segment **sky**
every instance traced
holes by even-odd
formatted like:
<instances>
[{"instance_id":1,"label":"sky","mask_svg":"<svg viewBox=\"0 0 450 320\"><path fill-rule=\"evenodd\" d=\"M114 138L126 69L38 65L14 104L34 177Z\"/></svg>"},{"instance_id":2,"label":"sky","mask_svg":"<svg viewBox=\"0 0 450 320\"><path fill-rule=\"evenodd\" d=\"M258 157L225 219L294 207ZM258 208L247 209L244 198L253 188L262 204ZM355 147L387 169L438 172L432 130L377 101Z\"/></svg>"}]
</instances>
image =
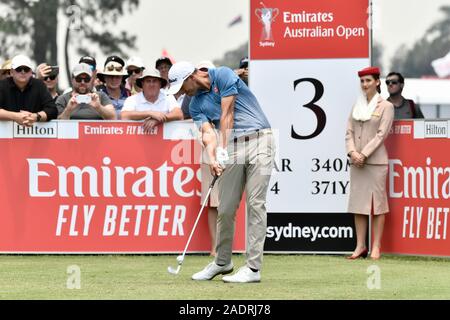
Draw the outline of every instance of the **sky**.
<instances>
[{"instance_id":1,"label":"sky","mask_svg":"<svg viewBox=\"0 0 450 320\"><path fill-rule=\"evenodd\" d=\"M141 0L140 8L120 22L118 26L138 36L138 49L132 55L140 55L145 60L155 61L162 53L162 49L166 49L176 60L188 60L195 63L205 60L221 59L225 52L236 48L248 41L249 37L249 0ZM228 24L240 14L243 18L243 22L228 29Z\"/></svg>"},{"instance_id":2,"label":"sky","mask_svg":"<svg viewBox=\"0 0 450 320\"><path fill-rule=\"evenodd\" d=\"M196 63L205 60L214 60L222 58L226 52L237 48L249 40L249 0L142 0L139 9L122 17L118 23L117 28L125 30L137 36L137 50L128 52L132 55L141 56L148 64L152 64L160 56L165 48L175 60L187 60ZM430 25L442 16L439 12L439 7L443 5L450 5L450 0L374 0L374 39L383 45L383 68L390 68L389 63L395 52L401 44L411 45L422 36ZM241 23L229 28L228 24L240 14L243 19ZM97 58L100 64L107 58L99 54ZM62 31L59 36L63 44L64 35Z\"/></svg>"}]
</instances>

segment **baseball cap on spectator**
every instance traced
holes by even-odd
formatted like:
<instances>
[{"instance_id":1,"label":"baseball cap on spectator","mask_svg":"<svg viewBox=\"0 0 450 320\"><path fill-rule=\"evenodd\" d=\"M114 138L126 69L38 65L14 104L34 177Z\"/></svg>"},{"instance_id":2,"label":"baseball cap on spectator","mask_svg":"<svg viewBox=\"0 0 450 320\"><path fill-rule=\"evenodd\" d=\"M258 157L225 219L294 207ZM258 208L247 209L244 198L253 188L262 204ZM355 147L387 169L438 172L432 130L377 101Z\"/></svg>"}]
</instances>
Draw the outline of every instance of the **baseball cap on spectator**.
<instances>
[{"instance_id":1,"label":"baseball cap on spectator","mask_svg":"<svg viewBox=\"0 0 450 320\"><path fill-rule=\"evenodd\" d=\"M245 57L241 59L240 62L239 68L242 69L248 68L249 61L248 57Z\"/></svg>"},{"instance_id":2,"label":"baseball cap on spectator","mask_svg":"<svg viewBox=\"0 0 450 320\"><path fill-rule=\"evenodd\" d=\"M136 85L140 88L142 88L142 81L146 78L148 77L157 78L161 81L161 87L164 88L167 84L167 80L161 77L161 76L160 72L156 69L145 69L142 76L136 80Z\"/></svg>"},{"instance_id":3,"label":"baseball cap on spectator","mask_svg":"<svg viewBox=\"0 0 450 320\"><path fill-rule=\"evenodd\" d=\"M156 69L158 69L161 64L165 63L169 65L171 68L173 65L173 64L170 58L166 57L162 57L158 59L157 60L155 66Z\"/></svg>"},{"instance_id":4,"label":"baseball cap on spectator","mask_svg":"<svg viewBox=\"0 0 450 320\"><path fill-rule=\"evenodd\" d=\"M141 69L145 69L145 67L144 63L142 59L138 57L132 57L127 61L126 66L127 64L127 68L132 67L140 68Z\"/></svg>"},{"instance_id":5,"label":"baseball cap on spectator","mask_svg":"<svg viewBox=\"0 0 450 320\"><path fill-rule=\"evenodd\" d=\"M174 95L178 93L181 89L185 80L195 72L196 68L192 63L188 62L179 62L172 66L169 72L169 77L170 87L168 91L168 94Z\"/></svg>"},{"instance_id":6,"label":"baseball cap on spectator","mask_svg":"<svg viewBox=\"0 0 450 320\"><path fill-rule=\"evenodd\" d=\"M215 66L211 61L207 60L206 60L199 63L196 68L199 70L203 71L207 71L207 70L215 68Z\"/></svg>"},{"instance_id":7,"label":"baseball cap on spectator","mask_svg":"<svg viewBox=\"0 0 450 320\"><path fill-rule=\"evenodd\" d=\"M92 67L92 71L96 70L97 66L97 63L95 58L91 56L84 56L80 59L79 63L83 63L87 64Z\"/></svg>"},{"instance_id":8,"label":"baseball cap on spectator","mask_svg":"<svg viewBox=\"0 0 450 320\"><path fill-rule=\"evenodd\" d=\"M76 65L73 70L72 73L73 77L77 77L83 74L85 74L89 76L90 77L92 77L93 73L91 66L85 63L81 63L77 65Z\"/></svg>"},{"instance_id":9,"label":"baseball cap on spectator","mask_svg":"<svg viewBox=\"0 0 450 320\"><path fill-rule=\"evenodd\" d=\"M27 56L22 55L18 55L14 57L11 62L11 69L16 69L23 66L28 68L33 69L33 65L31 61Z\"/></svg>"}]
</instances>

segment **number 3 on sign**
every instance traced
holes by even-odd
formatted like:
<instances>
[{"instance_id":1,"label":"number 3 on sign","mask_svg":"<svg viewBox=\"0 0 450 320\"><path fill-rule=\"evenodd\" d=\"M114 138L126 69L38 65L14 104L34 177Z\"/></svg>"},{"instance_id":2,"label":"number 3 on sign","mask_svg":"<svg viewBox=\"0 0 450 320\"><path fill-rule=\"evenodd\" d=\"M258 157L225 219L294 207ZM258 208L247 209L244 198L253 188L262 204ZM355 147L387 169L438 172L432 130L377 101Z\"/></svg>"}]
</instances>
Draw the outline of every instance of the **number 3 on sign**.
<instances>
[{"instance_id":1,"label":"number 3 on sign","mask_svg":"<svg viewBox=\"0 0 450 320\"><path fill-rule=\"evenodd\" d=\"M315 91L315 95L312 101L307 104L302 106L313 111L317 118L317 126L314 132L310 135L306 136L302 136L296 133L293 125L291 132L291 138L299 140L307 140L312 139L318 136L322 133L325 128L327 120L326 114L323 109L315 104L317 102L323 97L324 91L324 87L322 83L318 80L313 78L305 78L294 81L294 91L300 83L308 82L314 85Z\"/></svg>"}]
</instances>

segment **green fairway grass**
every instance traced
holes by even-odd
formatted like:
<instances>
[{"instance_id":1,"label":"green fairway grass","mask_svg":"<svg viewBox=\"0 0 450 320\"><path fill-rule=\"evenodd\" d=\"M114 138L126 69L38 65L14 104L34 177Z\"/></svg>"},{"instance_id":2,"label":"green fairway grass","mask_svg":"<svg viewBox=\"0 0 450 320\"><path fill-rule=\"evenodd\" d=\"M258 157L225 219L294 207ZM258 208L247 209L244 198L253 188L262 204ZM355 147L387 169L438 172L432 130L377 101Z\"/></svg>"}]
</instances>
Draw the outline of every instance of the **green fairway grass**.
<instances>
[{"instance_id":1,"label":"green fairway grass","mask_svg":"<svg viewBox=\"0 0 450 320\"><path fill-rule=\"evenodd\" d=\"M262 273L262 282L257 284L224 284L219 276L212 281L202 282L195 282L190 279L191 275L200 270L212 260L209 256L186 256L184 264L178 277L168 274L167 266L176 266L176 256L0 256L0 299L109 299L168 300L249 300L358 299L450 299L450 260L443 259L385 256L379 261L364 260L349 261L340 256L278 255L265 255ZM67 280L70 276L67 272L67 267L77 265L81 270L81 289L67 289ZM378 266L381 273L381 289L368 289L367 282L369 277L368 268L374 265ZM233 260L237 268L244 264L244 255L234 255Z\"/></svg>"}]
</instances>

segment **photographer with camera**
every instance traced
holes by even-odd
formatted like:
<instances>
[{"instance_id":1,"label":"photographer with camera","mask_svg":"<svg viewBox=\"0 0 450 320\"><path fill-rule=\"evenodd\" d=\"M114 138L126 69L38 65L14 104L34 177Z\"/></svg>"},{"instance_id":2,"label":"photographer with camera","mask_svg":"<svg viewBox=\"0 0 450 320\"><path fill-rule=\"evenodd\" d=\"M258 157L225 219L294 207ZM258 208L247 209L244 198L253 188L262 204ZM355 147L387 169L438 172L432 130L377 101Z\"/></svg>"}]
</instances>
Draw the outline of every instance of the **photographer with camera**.
<instances>
[{"instance_id":1,"label":"photographer with camera","mask_svg":"<svg viewBox=\"0 0 450 320\"><path fill-rule=\"evenodd\" d=\"M57 99L56 104L59 114L58 119L65 120L116 120L116 112L109 97L103 92L93 92L93 73L91 67L85 63L81 63L76 65L72 73L72 91L62 95Z\"/></svg>"},{"instance_id":2,"label":"photographer with camera","mask_svg":"<svg viewBox=\"0 0 450 320\"><path fill-rule=\"evenodd\" d=\"M42 63L37 67L36 72L36 78L43 81L48 89L51 95L55 102L58 97L59 97L60 93L58 90L58 85L59 67L57 66L52 66L45 64L47 63Z\"/></svg>"}]
</instances>

